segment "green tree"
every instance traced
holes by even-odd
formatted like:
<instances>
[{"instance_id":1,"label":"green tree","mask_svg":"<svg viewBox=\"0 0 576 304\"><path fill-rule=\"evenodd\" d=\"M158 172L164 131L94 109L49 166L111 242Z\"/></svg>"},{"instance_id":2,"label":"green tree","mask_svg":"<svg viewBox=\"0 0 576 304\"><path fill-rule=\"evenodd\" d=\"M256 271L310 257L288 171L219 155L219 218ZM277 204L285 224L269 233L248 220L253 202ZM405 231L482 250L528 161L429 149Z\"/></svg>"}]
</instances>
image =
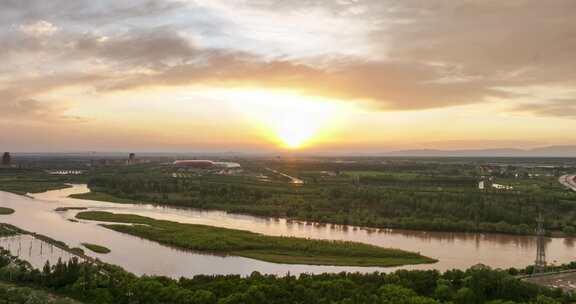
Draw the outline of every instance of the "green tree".
<instances>
[{"instance_id":1,"label":"green tree","mask_svg":"<svg viewBox=\"0 0 576 304\"><path fill-rule=\"evenodd\" d=\"M465 287L463 287L457 291L454 297L454 303L459 304L472 304L477 303L477 298L472 289Z\"/></svg>"}]
</instances>

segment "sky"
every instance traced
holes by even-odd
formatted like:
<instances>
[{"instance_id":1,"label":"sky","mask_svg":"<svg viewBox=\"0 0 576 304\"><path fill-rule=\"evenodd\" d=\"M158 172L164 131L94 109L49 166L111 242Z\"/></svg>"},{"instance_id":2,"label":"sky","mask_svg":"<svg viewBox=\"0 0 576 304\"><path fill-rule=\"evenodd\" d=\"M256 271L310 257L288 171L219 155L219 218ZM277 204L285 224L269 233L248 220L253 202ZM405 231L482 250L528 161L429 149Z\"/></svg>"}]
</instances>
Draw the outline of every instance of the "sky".
<instances>
[{"instance_id":1,"label":"sky","mask_svg":"<svg viewBox=\"0 0 576 304\"><path fill-rule=\"evenodd\" d=\"M407 149L467 149L522 148L576 144L576 1L570 0L275 0L0 0L0 149L23 152L92 151L153 151L157 152L234 151L380 152Z\"/></svg>"}]
</instances>

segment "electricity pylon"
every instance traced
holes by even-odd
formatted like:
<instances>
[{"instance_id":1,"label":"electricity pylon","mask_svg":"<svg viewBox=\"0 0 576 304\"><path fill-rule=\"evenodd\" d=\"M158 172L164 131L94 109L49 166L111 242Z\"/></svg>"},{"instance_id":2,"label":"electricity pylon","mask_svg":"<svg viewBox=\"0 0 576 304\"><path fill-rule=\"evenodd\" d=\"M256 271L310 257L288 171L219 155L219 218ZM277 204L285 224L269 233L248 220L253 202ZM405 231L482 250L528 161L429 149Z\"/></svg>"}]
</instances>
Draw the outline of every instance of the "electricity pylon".
<instances>
[{"instance_id":1,"label":"electricity pylon","mask_svg":"<svg viewBox=\"0 0 576 304\"><path fill-rule=\"evenodd\" d=\"M540 273L545 272L546 268L546 264L545 241L545 236L544 221L541 212L537 219L537 227L536 231L537 241L537 253L534 268L534 273Z\"/></svg>"}]
</instances>

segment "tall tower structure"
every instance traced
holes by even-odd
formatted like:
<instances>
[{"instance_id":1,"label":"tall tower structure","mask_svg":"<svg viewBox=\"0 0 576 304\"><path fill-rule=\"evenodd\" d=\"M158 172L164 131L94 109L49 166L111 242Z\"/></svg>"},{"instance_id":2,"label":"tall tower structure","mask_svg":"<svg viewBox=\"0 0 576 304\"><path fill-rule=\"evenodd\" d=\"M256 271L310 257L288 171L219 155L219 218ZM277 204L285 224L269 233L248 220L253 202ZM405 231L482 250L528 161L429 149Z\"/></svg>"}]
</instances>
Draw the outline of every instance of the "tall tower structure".
<instances>
[{"instance_id":1,"label":"tall tower structure","mask_svg":"<svg viewBox=\"0 0 576 304\"><path fill-rule=\"evenodd\" d=\"M534 273L543 273L546 269L545 236L544 222L541 212L537 219L537 227L536 231L537 241L537 251L535 263L534 268Z\"/></svg>"},{"instance_id":2,"label":"tall tower structure","mask_svg":"<svg viewBox=\"0 0 576 304\"><path fill-rule=\"evenodd\" d=\"M4 153L2 157L2 165L5 166L9 166L11 163L11 156L9 152L4 152Z\"/></svg>"}]
</instances>

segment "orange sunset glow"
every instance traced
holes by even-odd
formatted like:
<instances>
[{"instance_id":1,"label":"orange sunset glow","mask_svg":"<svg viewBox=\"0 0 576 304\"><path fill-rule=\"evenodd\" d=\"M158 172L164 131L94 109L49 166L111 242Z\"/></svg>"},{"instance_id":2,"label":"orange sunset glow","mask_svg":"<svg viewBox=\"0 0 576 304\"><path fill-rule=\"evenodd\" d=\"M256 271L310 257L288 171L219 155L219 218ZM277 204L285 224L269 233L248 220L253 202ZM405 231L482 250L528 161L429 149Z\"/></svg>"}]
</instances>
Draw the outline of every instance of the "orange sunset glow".
<instances>
[{"instance_id":1,"label":"orange sunset glow","mask_svg":"<svg viewBox=\"0 0 576 304\"><path fill-rule=\"evenodd\" d=\"M82 17L73 17L73 5L63 0L49 7L36 0L26 4L0 3L1 72L0 77L0 126L3 130L0 143L17 151L77 151L79 141L85 151L219 151L384 152L408 149L532 148L576 143L575 29L574 6L571 1L512 1L428 2L416 1L315 1L309 6L299 1L212 1L159 0L148 6L139 6L137 1L87 3Z\"/></svg>"},{"instance_id":2,"label":"orange sunset glow","mask_svg":"<svg viewBox=\"0 0 576 304\"><path fill-rule=\"evenodd\" d=\"M0 0L0 303L93 304L408 304L576 304L576 0Z\"/></svg>"}]
</instances>

